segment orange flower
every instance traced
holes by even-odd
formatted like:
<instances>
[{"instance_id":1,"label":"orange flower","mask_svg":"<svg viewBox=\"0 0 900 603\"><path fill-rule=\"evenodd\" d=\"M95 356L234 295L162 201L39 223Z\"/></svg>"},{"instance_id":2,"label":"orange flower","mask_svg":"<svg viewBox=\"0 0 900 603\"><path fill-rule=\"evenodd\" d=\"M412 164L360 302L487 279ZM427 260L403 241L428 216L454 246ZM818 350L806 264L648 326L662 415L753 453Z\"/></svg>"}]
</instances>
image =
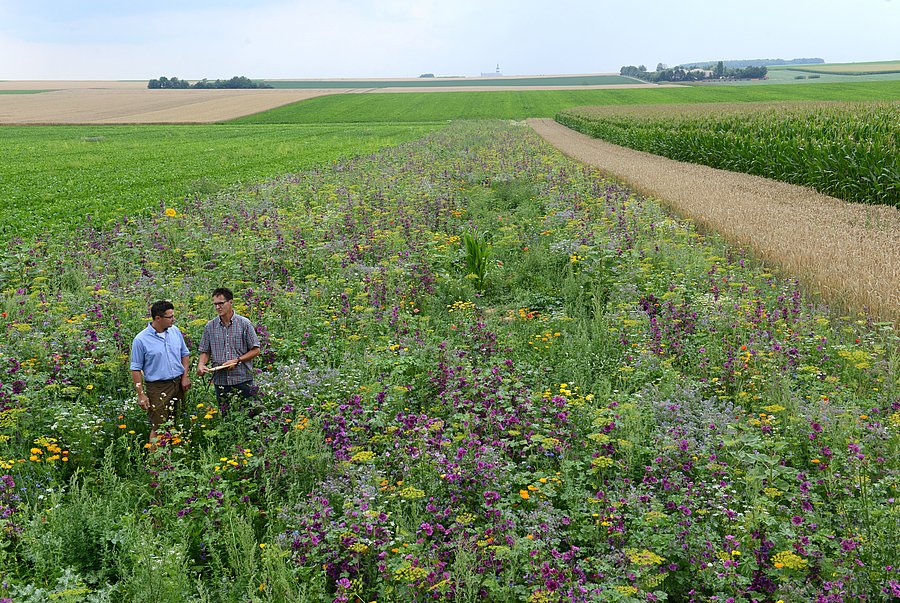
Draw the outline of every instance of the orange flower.
<instances>
[{"instance_id":1,"label":"orange flower","mask_svg":"<svg viewBox=\"0 0 900 603\"><path fill-rule=\"evenodd\" d=\"M519 492L520 497L525 500L528 500L530 497L529 491L525 489L521 489Z\"/></svg>"}]
</instances>

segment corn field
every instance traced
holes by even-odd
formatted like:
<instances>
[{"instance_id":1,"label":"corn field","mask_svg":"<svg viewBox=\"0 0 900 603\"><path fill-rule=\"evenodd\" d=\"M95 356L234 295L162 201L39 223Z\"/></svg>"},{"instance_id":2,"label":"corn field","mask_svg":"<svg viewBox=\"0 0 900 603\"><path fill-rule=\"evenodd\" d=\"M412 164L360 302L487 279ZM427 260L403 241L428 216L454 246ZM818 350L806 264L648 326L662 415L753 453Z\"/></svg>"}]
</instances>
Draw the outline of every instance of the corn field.
<instances>
[{"instance_id":1,"label":"corn field","mask_svg":"<svg viewBox=\"0 0 900 603\"><path fill-rule=\"evenodd\" d=\"M616 144L682 161L761 176L808 187L837 198L854 202L900 206L900 103L871 102L867 103L753 103L741 104L611 107L583 107L562 111L555 117L559 123L588 135Z\"/></svg>"}]
</instances>

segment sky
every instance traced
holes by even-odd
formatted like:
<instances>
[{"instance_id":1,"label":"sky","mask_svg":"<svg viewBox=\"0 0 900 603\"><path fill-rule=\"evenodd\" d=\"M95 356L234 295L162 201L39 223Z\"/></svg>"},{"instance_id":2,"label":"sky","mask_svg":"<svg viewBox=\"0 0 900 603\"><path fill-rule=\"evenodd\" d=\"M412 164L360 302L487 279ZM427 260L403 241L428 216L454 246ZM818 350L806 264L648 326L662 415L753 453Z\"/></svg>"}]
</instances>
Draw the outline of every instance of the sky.
<instances>
[{"instance_id":1,"label":"sky","mask_svg":"<svg viewBox=\"0 0 900 603\"><path fill-rule=\"evenodd\" d=\"M474 76L499 70L505 75L617 73L622 65L644 65L652 71L660 62L672 67L680 63L734 59L821 58L828 62L857 62L900 59L900 0L651 0L154 0L0 0L0 80L140 80L161 77L225 79L238 75L259 79L414 77L428 72L440 76Z\"/></svg>"}]
</instances>

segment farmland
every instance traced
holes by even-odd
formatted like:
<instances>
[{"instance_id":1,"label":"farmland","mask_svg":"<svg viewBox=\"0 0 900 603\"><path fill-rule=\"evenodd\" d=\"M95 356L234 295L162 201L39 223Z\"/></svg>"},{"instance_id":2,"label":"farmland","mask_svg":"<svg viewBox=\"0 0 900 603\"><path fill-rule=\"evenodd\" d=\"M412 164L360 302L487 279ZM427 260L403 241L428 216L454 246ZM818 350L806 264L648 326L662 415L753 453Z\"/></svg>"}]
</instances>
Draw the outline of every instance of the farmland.
<instances>
[{"instance_id":1,"label":"farmland","mask_svg":"<svg viewBox=\"0 0 900 603\"><path fill-rule=\"evenodd\" d=\"M613 143L682 161L753 174L810 187L829 195L849 201L900 206L900 103L842 104L769 104L739 106L719 104L713 114L703 105L628 108L589 107L560 112L557 118L564 125Z\"/></svg>"},{"instance_id":2,"label":"farmland","mask_svg":"<svg viewBox=\"0 0 900 603\"><path fill-rule=\"evenodd\" d=\"M0 215L0 237L7 239L13 235L28 237L48 229L83 226L88 216L95 227L129 216L143 215L162 204L179 205L185 197L208 194L239 183L251 183L356 154L364 154L420 136L431 129L427 126L386 124L352 128L325 126L69 126L0 128L0 139L5 155L0 171L0 196L3 200L3 211Z\"/></svg>"},{"instance_id":3,"label":"farmland","mask_svg":"<svg viewBox=\"0 0 900 603\"><path fill-rule=\"evenodd\" d=\"M620 598L650 591L807 598L835 587L875 596L891 586L897 516L897 348L891 331L825 316L793 284L661 212L659 208L550 151L522 126L457 126L390 151L179 207L176 213L20 249L21 267L5 272L8 380L28 414L7 410L2 457L11 474L5 483L7 580L61 593L63 582L123 600L183 600L186 593L214 592L217 600L414 599L431 591L458 598L484 592L490 600ZM224 279L243 291L240 309L266 329L264 372L259 378L269 410L255 420L239 413L219 418L202 386L191 399L196 411L154 452L142 451L145 420L128 398L119 360L149 298L172 297L188 339L195 341L208 314L207 289ZM491 263L478 282L460 269L456 236L490 230ZM131 242L155 241L151 257ZM96 480L79 479L76 469L97 474Z\"/></svg>"},{"instance_id":4,"label":"farmland","mask_svg":"<svg viewBox=\"0 0 900 603\"><path fill-rule=\"evenodd\" d=\"M887 84L745 88L344 95L311 100L230 125L0 127L0 144L12 159L1 165L6 235L48 232L7 243L0 277L0 601L417 601L552 602L892 600L900 596L900 502L900 345L893 326L852 308L830 309L798 280L577 161L566 158L516 119L610 99L610 104L819 99L842 100L896 99L900 88ZM195 375L186 414L167 428L157 447L147 446L147 415L136 406L126 362L132 336L145 326L148 302L170 298L192 352L212 311L208 292L221 284L236 289L235 310L253 320L264 348L255 363L262 412L220 412L208 383Z\"/></svg>"},{"instance_id":5,"label":"farmland","mask_svg":"<svg viewBox=\"0 0 900 603\"><path fill-rule=\"evenodd\" d=\"M779 70L802 71L812 73L850 75L900 74L900 62L896 61L876 61L878 62L856 63L838 63L772 67L771 70Z\"/></svg>"},{"instance_id":6,"label":"farmland","mask_svg":"<svg viewBox=\"0 0 900 603\"><path fill-rule=\"evenodd\" d=\"M625 105L797 101L879 101L900 100L900 80L896 81L823 84L814 86L772 85L763 87L747 86L623 88L590 90L526 90L520 91L399 93L323 96L257 114L236 119L231 122L245 124L415 122L437 122L452 119L524 119L530 117L552 117L563 109L591 105Z\"/></svg>"},{"instance_id":7,"label":"farmland","mask_svg":"<svg viewBox=\"0 0 900 603\"><path fill-rule=\"evenodd\" d=\"M630 85L640 84L633 79L615 75L574 75L568 76L514 77L446 78L448 77L407 79L386 79L364 80L357 79L329 80L265 80L272 88L287 89L320 89L361 88L375 89L388 88L438 88L493 87L497 88L567 86L581 87L586 86Z\"/></svg>"},{"instance_id":8,"label":"farmland","mask_svg":"<svg viewBox=\"0 0 900 603\"><path fill-rule=\"evenodd\" d=\"M211 123L269 109L319 95L325 91L299 90L151 90L145 88L118 87L110 83L109 87L87 88L74 87L46 90L22 89L8 89L5 94L0 94L0 124L25 125L68 124L152 124L175 123ZM42 82L38 85L51 85L55 82Z\"/></svg>"}]
</instances>

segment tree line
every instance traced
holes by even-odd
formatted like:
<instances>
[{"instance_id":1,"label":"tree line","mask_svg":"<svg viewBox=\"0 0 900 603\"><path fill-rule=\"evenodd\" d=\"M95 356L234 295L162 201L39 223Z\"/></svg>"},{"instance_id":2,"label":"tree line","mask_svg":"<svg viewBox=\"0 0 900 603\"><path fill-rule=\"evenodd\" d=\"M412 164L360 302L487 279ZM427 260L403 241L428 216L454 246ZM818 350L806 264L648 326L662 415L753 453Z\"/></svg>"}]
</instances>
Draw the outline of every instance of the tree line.
<instances>
[{"instance_id":1,"label":"tree line","mask_svg":"<svg viewBox=\"0 0 900 603\"><path fill-rule=\"evenodd\" d=\"M272 88L272 86L263 82L255 82L244 76L236 76L226 80L217 79L213 82L205 78L192 84L188 81L174 77L169 78L164 76L157 79L152 79L148 81L148 89L245 89Z\"/></svg>"},{"instance_id":2,"label":"tree line","mask_svg":"<svg viewBox=\"0 0 900 603\"><path fill-rule=\"evenodd\" d=\"M661 63L657 65L656 71L650 73L644 65L636 66L623 66L620 70L620 75L632 77L650 82L670 81L674 82L685 81L698 81L712 79L758 79L765 78L768 70L766 66L750 66L743 68L729 68L725 66L723 60L704 69L686 69L681 66L670 68Z\"/></svg>"}]
</instances>

